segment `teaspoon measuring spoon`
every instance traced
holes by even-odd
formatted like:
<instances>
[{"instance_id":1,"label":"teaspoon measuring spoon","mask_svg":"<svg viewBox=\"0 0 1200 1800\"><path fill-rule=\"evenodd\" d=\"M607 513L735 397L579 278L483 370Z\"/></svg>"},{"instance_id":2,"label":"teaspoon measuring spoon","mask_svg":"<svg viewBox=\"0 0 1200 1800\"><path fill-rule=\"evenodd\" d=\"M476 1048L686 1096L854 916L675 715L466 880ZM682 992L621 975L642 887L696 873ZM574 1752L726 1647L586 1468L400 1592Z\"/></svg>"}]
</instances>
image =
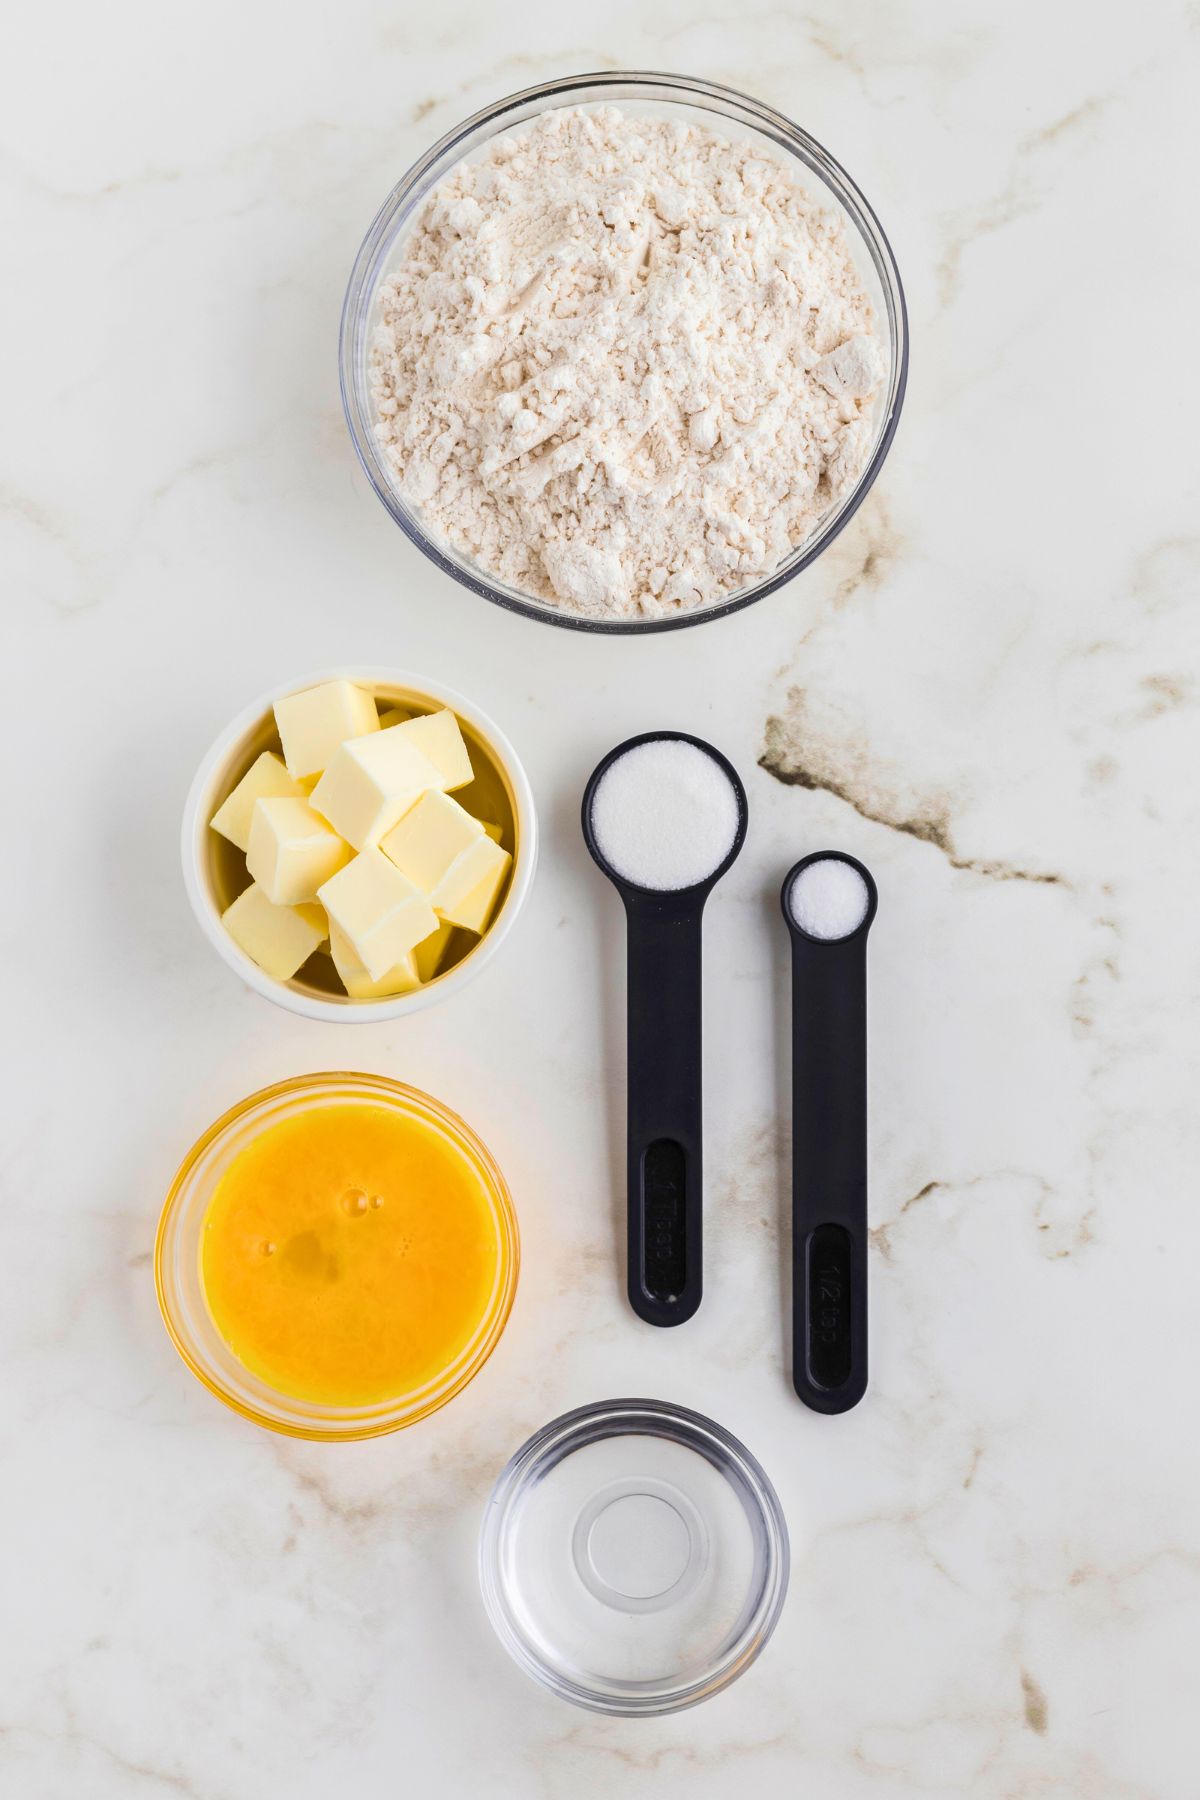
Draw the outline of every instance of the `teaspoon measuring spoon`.
<instances>
[{"instance_id":1,"label":"teaspoon measuring spoon","mask_svg":"<svg viewBox=\"0 0 1200 1800\"><path fill-rule=\"evenodd\" d=\"M785 876L781 899L792 946L793 1215L793 1381L798 1396L811 1408L826 1415L848 1411L864 1396L868 1377L867 1258L867 1113L866 942L877 908L877 888L868 870L855 859L839 852L822 852L802 859Z\"/></svg>"},{"instance_id":2,"label":"teaspoon measuring spoon","mask_svg":"<svg viewBox=\"0 0 1200 1800\"><path fill-rule=\"evenodd\" d=\"M645 1322L661 1326L678 1325L694 1315L702 1297L703 1126L702 1097L702 915L709 893L735 860L744 842L748 816L745 790L731 763L708 743L682 732L654 732L628 739L603 758L588 782L582 804L582 829L590 854L624 901L627 920L627 1286L631 1307Z\"/></svg>"}]
</instances>

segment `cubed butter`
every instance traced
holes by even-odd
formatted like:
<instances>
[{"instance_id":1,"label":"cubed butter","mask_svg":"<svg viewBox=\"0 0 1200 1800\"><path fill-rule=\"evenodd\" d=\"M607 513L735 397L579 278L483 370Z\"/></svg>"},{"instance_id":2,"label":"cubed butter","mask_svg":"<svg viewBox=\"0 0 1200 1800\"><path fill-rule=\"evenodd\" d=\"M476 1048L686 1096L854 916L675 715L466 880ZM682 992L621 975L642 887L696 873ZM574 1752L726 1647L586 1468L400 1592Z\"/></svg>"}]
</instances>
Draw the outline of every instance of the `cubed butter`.
<instances>
[{"instance_id":1,"label":"cubed butter","mask_svg":"<svg viewBox=\"0 0 1200 1800\"><path fill-rule=\"evenodd\" d=\"M327 910L331 922L345 935L372 980L379 980L412 949L438 928L439 922L426 896L376 847L361 852L320 889L318 897Z\"/></svg>"},{"instance_id":2,"label":"cubed butter","mask_svg":"<svg viewBox=\"0 0 1200 1800\"><path fill-rule=\"evenodd\" d=\"M253 884L241 893L221 917L230 935L243 951L272 978L282 981L289 980L326 939L328 927L323 909L317 904L294 906L273 904L257 884Z\"/></svg>"},{"instance_id":3,"label":"cubed butter","mask_svg":"<svg viewBox=\"0 0 1200 1800\"><path fill-rule=\"evenodd\" d=\"M431 791L423 794L382 839L379 847L416 886L430 895L448 875L460 857L467 853L480 840L486 841L483 825L446 793Z\"/></svg>"},{"instance_id":4,"label":"cubed butter","mask_svg":"<svg viewBox=\"0 0 1200 1800\"><path fill-rule=\"evenodd\" d=\"M422 979L418 971L415 951L409 951L377 981L373 981L349 940L336 925L330 924L330 950L338 975L349 996L356 999L384 998L412 991L420 987Z\"/></svg>"},{"instance_id":5,"label":"cubed butter","mask_svg":"<svg viewBox=\"0 0 1200 1800\"><path fill-rule=\"evenodd\" d=\"M444 789L445 781L437 766L405 735L410 726L402 725L342 743L312 793L311 803L340 835L360 851L375 844L428 789Z\"/></svg>"},{"instance_id":6,"label":"cubed butter","mask_svg":"<svg viewBox=\"0 0 1200 1800\"><path fill-rule=\"evenodd\" d=\"M380 713L380 729L387 729L395 725L409 721L413 715L408 709L401 707L389 707Z\"/></svg>"},{"instance_id":7,"label":"cubed butter","mask_svg":"<svg viewBox=\"0 0 1200 1800\"><path fill-rule=\"evenodd\" d=\"M324 771L341 742L379 731L379 718L372 694L348 681L332 680L275 702L274 712L288 772L297 779Z\"/></svg>"},{"instance_id":8,"label":"cubed butter","mask_svg":"<svg viewBox=\"0 0 1200 1800\"><path fill-rule=\"evenodd\" d=\"M454 928L451 924L442 923L434 933L420 942L413 952L417 973L422 983L428 983L435 978L442 966Z\"/></svg>"},{"instance_id":9,"label":"cubed butter","mask_svg":"<svg viewBox=\"0 0 1200 1800\"><path fill-rule=\"evenodd\" d=\"M475 777L465 741L455 714L447 708L435 712L409 719L404 726L405 735L434 763L444 778L439 785L446 791L453 791L470 783Z\"/></svg>"},{"instance_id":10,"label":"cubed butter","mask_svg":"<svg viewBox=\"0 0 1200 1800\"><path fill-rule=\"evenodd\" d=\"M500 843L503 834L501 826L487 821L482 821L483 829L487 836L495 843Z\"/></svg>"},{"instance_id":11,"label":"cubed butter","mask_svg":"<svg viewBox=\"0 0 1200 1800\"><path fill-rule=\"evenodd\" d=\"M439 917L448 922L481 932L485 927L493 904L511 863L511 855L481 832L470 847L459 856L430 893L430 901Z\"/></svg>"},{"instance_id":12,"label":"cubed butter","mask_svg":"<svg viewBox=\"0 0 1200 1800\"><path fill-rule=\"evenodd\" d=\"M211 827L245 853L248 849L252 814L258 799L300 797L301 787L289 774L282 761L271 752L263 751L220 806L210 822Z\"/></svg>"},{"instance_id":13,"label":"cubed butter","mask_svg":"<svg viewBox=\"0 0 1200 1800\"><path fill-rule=\"evenodd\" d=\"M455 903L452 913L446 913L445 917L466 929L482 935L490 921L497 897L506 875L511 858L507 852L500 851L503 862L493 868L470 893Z\"/></svg>"},{"instance_id":14,"label":"cubed butter","mask_svg":"<svg viewBox=\"0 0 1200 1800\"><path fill-rule=\"evenodd\" d=\"M315 901L318 889L349 861L353 852L304 798L282 798L257 800L253 812L246 862L252 879L275 905L293 905Z\"/></svg>"}]
</instances>

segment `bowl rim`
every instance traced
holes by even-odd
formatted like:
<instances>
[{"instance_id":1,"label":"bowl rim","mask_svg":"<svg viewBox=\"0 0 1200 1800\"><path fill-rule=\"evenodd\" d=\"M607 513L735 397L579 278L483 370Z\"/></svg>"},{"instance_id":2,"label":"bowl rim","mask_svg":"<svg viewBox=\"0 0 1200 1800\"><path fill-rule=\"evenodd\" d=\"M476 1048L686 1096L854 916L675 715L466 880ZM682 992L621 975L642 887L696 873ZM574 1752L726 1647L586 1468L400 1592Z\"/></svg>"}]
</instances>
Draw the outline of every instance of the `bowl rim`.
<instances>
[{"instance_id":1,"label":"bowl rim","mask_svg":"<svg viewBox=\"0 0 1200 1800\"><path fill-rule=\"evenodd\" d=\"M481 708L455 689L417 673L378 666L356 665L326 670L274 685L241 709L210 744L192 779L183 809L180 843L183 878L190 905L203 933L225 963L255 992L301 1017L342 1024L390 1021L407 1016L451 996L488 964L514 926L532 886L538 855L538 827L532 790L523 765L508 737ZM470 723L491 748L511 785L516 815L516 851L509 887L500 910L479 941L450 971L411 993L374 1000L326 999L297 991L267 974L237 945L226 930L203 877L212 789L236 747L279 699L331 680L347 680L366 686L404 688L448 707Z\"/></svg>"},{"instance_id":2,"label":"bowl rim","mask_svg":"<svg viewBox=\"0 0 1200 1800\"><path fill-rule=\"evenodd\" d=\"M873 208L848 172L815 137L774 107L729 85L669 72L633 69L594 71L556 77L502 97L448 130L400 177L376 214L355 257L344 296L339 323L339 383L346 424L359 464L380 501L408 538L435 566L471 592L522 617L568 629L596 634L633 636L682 629L726 617L779 590L823 553L857 513L883 467L898 428L908 385L910 332L905 292L891 244ZM403 507L368 445L374 421L360 415L356 386L361 348L367 340L373 287L378 278L380 252L395 214L442 159L480 126L500 123L508 113L537 102L560 101L582 90L627 88L631 86L673 89L680 105L708 100L731 103L753 115L754 125L818 173L866 245L883 290L891 339L895 340L894 384L883 429L871 458L845 503L808 539L791 561L740 593L713 604L662 617L620 620L594 619L505 591L446 555Z\"/></svg>"},{"instance_id":3,"label":"bowl rim","mask_svg":"<svg viewBox=\"0 0 1200 1800\"><path fill-rule=\"evenodd\" d=\"M486 1613L502 1646L525 1673L557 1696L590 1711L617 1716L663 1716L690 1708L728 1687L757 1659L774 1633L785 1603L790 1580L791 1552L786 1517L776 1489L760 1462L737 1436L709 1416L682 1405L648 1398L619 1397L582 1405L557 1416L532 1434L512 1455L495 1482L484 1509L478 1536L477 1569ZM557 1670L549 1660L537 1655L517 1628L501 1576L503 1531L514 1500L522 1491L531 1469L552 1452L557 1460L602 1435L593 1428L608 1424L612 1435L627 1435L630 1422L642 1421L647 1436L674 1429L700 1454L696 1440L707 1440L737 1470L757 1506L768 1550L768 1564L759 1600L736 1645L710 1673L669 1694L632 1694L623 1698L601 1694Z\"/></svg>"},{"instance_id":4,"label":"bowl rim","mask_svg":"<svg viewBox=\"0 0 1200 1800\"><path fill-rule=\"evenodd\" d=\"M197 1137L177 1167L161 1207L155 1235L153 1265L156 1298L163 1325L180 1359L203 1387L244 1420L283 1436L321 1443L352 1442L388 1435L422 1421L446 1405L470 1384L490 1359L506 1329L515 1302L521 1259L519 1222L506 1178L487 1146L469 1124L448 1105L426 1091L387 1076L352 1070L325 1070L293 1076L260 1088L231 1105ZM408 1415L327 1429L273 1416L235 1397L214 1377L193 1350L190 1340L179 1328L168 1300L164 1266L168 1240L188 1178L200 1158L225 1132L252 1111L280 1097L309 1090L333 1089L339 1084L353 1084L394 1101L399 1097L437 1115L487 1176L495 1195L498 1232L507 1250L505 1281L476 1355L447 1389ZM291 1397L278 1394L279 1406L287 1408Z\"/></svg>"}]
</instances>

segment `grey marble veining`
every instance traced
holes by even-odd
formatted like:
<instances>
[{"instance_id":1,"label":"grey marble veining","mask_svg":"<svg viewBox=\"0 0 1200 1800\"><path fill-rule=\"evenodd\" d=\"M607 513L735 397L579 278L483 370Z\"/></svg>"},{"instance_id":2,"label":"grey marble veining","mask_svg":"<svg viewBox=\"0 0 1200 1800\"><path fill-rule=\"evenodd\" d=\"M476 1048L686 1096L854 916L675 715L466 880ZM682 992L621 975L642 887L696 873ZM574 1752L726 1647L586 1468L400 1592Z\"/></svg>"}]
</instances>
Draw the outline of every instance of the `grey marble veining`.
<instances>
[{"instance_id":1,"label":"grey marble veining","mask_svg":"<svg viewBox=\"0 0 1200 1800\"><path fill-rule=\"evenodd\" d=\"M1194 8L923 4L570 9L449 0L433 14L379 4L155 8L26 8L0 75L8 282L0 521L8 591L7 1016L0 1195L0 1609L0 1794L19 1800L326 1800L328 1794L726 1799L735 1786L823 1800L1194 1800L1200 1755L1197 1112L1200 667L1192 345L1199 259L1190 195L1199 35ZM572 68L678 68L743 86L802 121L857 177L892 237L913 311L913 382L893 457L861 513L816 567L748 613L679 636L598 643L490 612L411 552L357 474L339 414L334 347L342 286L363 230L394 179L435 137L499 94ZM522 1287L506 1338L480 1378L444 1412L399 1437L333 1451L264 1436L225 1412L190 1379L159 1327L148 1260L159 1203L183 1149L228 1103L298 1070L360 1066L426 1086L469 1117L508 1174L523 1227ZM239 989L192 926L176 870L178 812L206 742L248 696L289 673L356 659L426 670L472 694L516 740L533 779L547 844L528 914L492 970L445 1007L371 1030L306 1025ZM624 1391L710 1411L763 1459L787 1509L796 1561L779 1634L747 1678L695 1713L637 1724L577 1714L527 1683L492 1639L475 1590L474 1535L493 1476L528 1433L566 1407ZM578 793L597 757L623 734L662 725L700 731L734 758L750 790L750 838L708 912L708 1295L679 1336L638 1325L621 1294L620 917L578 840ZM800 1410L786 1379L787 1005L778 882L796 856L827 845L862 856L881 888L871 947L873 1386L855 1414L827 1421Z\"/></svg>"}]
</instances>

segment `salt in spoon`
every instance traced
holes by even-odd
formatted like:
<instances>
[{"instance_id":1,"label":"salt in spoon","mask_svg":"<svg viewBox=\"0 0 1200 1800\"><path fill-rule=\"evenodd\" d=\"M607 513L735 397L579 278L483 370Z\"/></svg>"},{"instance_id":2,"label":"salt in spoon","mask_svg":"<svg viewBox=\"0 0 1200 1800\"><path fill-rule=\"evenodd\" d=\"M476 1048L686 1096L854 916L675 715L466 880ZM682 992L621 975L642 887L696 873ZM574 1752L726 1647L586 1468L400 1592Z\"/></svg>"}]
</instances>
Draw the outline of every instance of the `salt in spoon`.
<instances>
[{"instance_id":1,"label":"salt in spoon","mask_svg":"<svg viewBox=\"0 0 1200 1800\"><path fill-rule=\"evenodd\" d=\"M841 852L821 852L798 861L785 878L781 898L792 946L793 1226L792 1238L793 1385L807 1406L826 1415L848 1411L862 1398L868 1380L866 940L877 909L877 888L867 868Z\"/></svg>"},{"instance_id":2,"label":"salt in spoon","mask_svg":"<svg viewBox=\"0 0 1200 1800\"><path fill-rule=\"evenodd\" d=\"M627 1286L631 1306L644 1321L659 1326L678 1325L694 1315L702 1296L702 915L709 893L735 860L744 842L748 813L745 790L731 763L708 743L682 732L652 732L628 739L609 753L592 773L583 798L582 829L591 856L621 895L627 915Z\"/></svg>"}]
</instances>

